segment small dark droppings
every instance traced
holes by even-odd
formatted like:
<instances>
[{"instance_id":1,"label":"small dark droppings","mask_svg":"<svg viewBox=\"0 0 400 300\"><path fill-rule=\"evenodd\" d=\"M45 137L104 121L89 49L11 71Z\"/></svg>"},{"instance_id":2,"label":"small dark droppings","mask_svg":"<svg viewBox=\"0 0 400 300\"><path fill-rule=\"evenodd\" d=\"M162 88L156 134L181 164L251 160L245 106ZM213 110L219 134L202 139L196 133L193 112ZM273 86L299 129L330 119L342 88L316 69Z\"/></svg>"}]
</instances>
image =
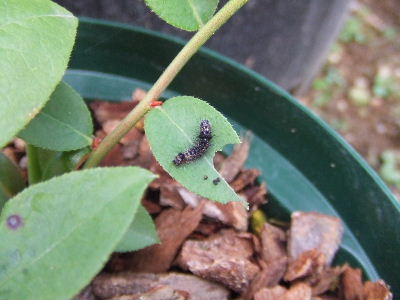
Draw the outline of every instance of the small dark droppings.
<instances>
[{"instance_id":1,"label":"small dark droppings","mask_svg":"<svg viewBox=\"0 0 400 300\"><path fill-rule=\"evenodd\" d=\"M203 179L206 180L208 179L208 176L206 175L204 175Z\"/></svg>"},{"instance_id":2,"label":"small dark droppings","mask_svg":"<svg viewBox=\"0 0 400 300\"><path fill-rule=\"evenodd\" d=\"M213 183L214 185L218 185L220 181L221 181L219 177L215 179L214 178Z\"/></svg>"},{"instance_id":3,"label":"small dark droppings","mask_svg":"<svg viewBox=\"0 0 400 300\"><path fill-rule=\"evenodd\" d=\"M12 215L7 218L7 225L10 229L15 230L22 226L23 224L22 218L18 215Z\"/></svg>"}]
</instances>

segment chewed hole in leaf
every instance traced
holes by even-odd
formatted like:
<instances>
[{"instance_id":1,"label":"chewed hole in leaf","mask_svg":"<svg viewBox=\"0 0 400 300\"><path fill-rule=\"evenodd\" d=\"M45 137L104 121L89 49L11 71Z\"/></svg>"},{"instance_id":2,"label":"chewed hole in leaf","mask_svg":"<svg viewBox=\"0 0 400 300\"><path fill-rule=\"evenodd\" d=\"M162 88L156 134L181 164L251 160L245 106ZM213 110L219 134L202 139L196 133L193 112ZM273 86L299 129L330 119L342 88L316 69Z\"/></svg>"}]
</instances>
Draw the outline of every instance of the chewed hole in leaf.
<instances>
[{"instance_id":1,"label":"chewed hole in leaf","mask_svg":"<svg viewBox=\"0 0 400 300\"><path fill-rule=\"evenodd\" d=\"M221 150L225 145L241 143L239 137L225 117L206 102L190 96L182 96L167 100L163 105L152 110L147 116L145 122L145 131L154 155L163 168L174 178L191 191L211 200L226 203L233 201L239 201L244 202L218 173L213 164L213 158L216 152ZM179 153L184 154L181 159L186 161L175 164ZM201 139L208 136L208 143L201 144ZM204 120L207 120L212 127L208 127Z\"/></svg>"}]
</instances>

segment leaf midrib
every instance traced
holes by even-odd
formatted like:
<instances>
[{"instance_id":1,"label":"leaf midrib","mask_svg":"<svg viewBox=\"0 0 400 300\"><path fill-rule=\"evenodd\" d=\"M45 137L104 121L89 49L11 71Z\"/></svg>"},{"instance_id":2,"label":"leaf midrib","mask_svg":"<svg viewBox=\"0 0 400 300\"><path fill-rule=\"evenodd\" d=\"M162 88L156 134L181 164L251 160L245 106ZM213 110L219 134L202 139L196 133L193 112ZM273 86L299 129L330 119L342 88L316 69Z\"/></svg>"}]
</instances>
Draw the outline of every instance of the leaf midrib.
<instances>
[{"instance_id":1,"label":"leaf midrib","mask_svg":"<svg viewBox=\"0 0 400 300\"><path fill-rule=\"evenodd\" d=\"M192 0L187 0L187 1L189 5L192 10L194 16L199 26L200 27L204 26L203 20L201 18L194 4L193 4Z\"/></svg>"},{"instance_id":2,"label":"leaf midrib","mask_svg":"<svg viewBox=\"0 0 400 300\"><path fill-rule=\"evenodd\" d=\"M62 126L63 126L79 135L88 141L90 145L91 141L91 137L76 129L72 126L69 124L58 119L47 113L43 111L39 113L41 115L48 118L53 121L60 124Z\"/></svg>"}]
</instances>

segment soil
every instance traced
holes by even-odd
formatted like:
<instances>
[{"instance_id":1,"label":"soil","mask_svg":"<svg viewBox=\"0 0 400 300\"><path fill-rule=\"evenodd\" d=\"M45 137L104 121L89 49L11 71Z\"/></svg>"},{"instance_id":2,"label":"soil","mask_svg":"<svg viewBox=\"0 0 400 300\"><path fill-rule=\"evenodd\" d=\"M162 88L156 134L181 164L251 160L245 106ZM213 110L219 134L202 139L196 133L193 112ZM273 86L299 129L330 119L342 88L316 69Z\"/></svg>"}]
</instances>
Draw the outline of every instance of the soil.
<instances>
[{"instance_id":1,"label":"soil","mask_svg":"<svg viewBox=\"0 0 400 300\"><path fill-rule=\"evenodd\" d=\"M396 0L386 0L380 1L362 0L355 3L350 19L344 28L338 41L334 46L324 68L314 83L313 87L305 96L300 97L301 101L314 110L341 133L349 143L353 145L382 176L389 183L396 194L400 195L399 191L400 183L397 177L400 145L400 2ZM388 151L393 153L396 158L396 164L391 161L385 161L384 153ZM385 172L384 167L390 171Z\"/></svg>"}]
</instances>

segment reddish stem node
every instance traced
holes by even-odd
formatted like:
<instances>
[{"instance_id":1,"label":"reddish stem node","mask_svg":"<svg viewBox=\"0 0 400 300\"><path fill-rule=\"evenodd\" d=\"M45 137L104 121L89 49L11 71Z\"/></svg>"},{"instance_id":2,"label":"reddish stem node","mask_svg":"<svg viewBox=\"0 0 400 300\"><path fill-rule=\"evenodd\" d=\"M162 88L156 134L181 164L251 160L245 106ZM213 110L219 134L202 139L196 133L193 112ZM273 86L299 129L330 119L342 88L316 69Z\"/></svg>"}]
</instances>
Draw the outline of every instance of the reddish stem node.
<instances>
[{"instance_id":1,"label":"reddish stem node","mask_svg":"<svg viewBox=\"0 0 400 300\"><path fill-rule=\"evenodd\" d=\"M92 150L96 150L99 146L102 140L102 139L98 137L94 137L92 143L91 148L92 146Z\"/></svg>"},{"instance_id":2,"label":"reddish stem node","mask_svg":"<svg viewBox=\"0 0 400 300\"><path fill-rule=\"evenodd\" d=\"M152 101L150 105L151 107L155 107L160 106L164 103L161 101Z\"/></svg>"}]
</instances>

